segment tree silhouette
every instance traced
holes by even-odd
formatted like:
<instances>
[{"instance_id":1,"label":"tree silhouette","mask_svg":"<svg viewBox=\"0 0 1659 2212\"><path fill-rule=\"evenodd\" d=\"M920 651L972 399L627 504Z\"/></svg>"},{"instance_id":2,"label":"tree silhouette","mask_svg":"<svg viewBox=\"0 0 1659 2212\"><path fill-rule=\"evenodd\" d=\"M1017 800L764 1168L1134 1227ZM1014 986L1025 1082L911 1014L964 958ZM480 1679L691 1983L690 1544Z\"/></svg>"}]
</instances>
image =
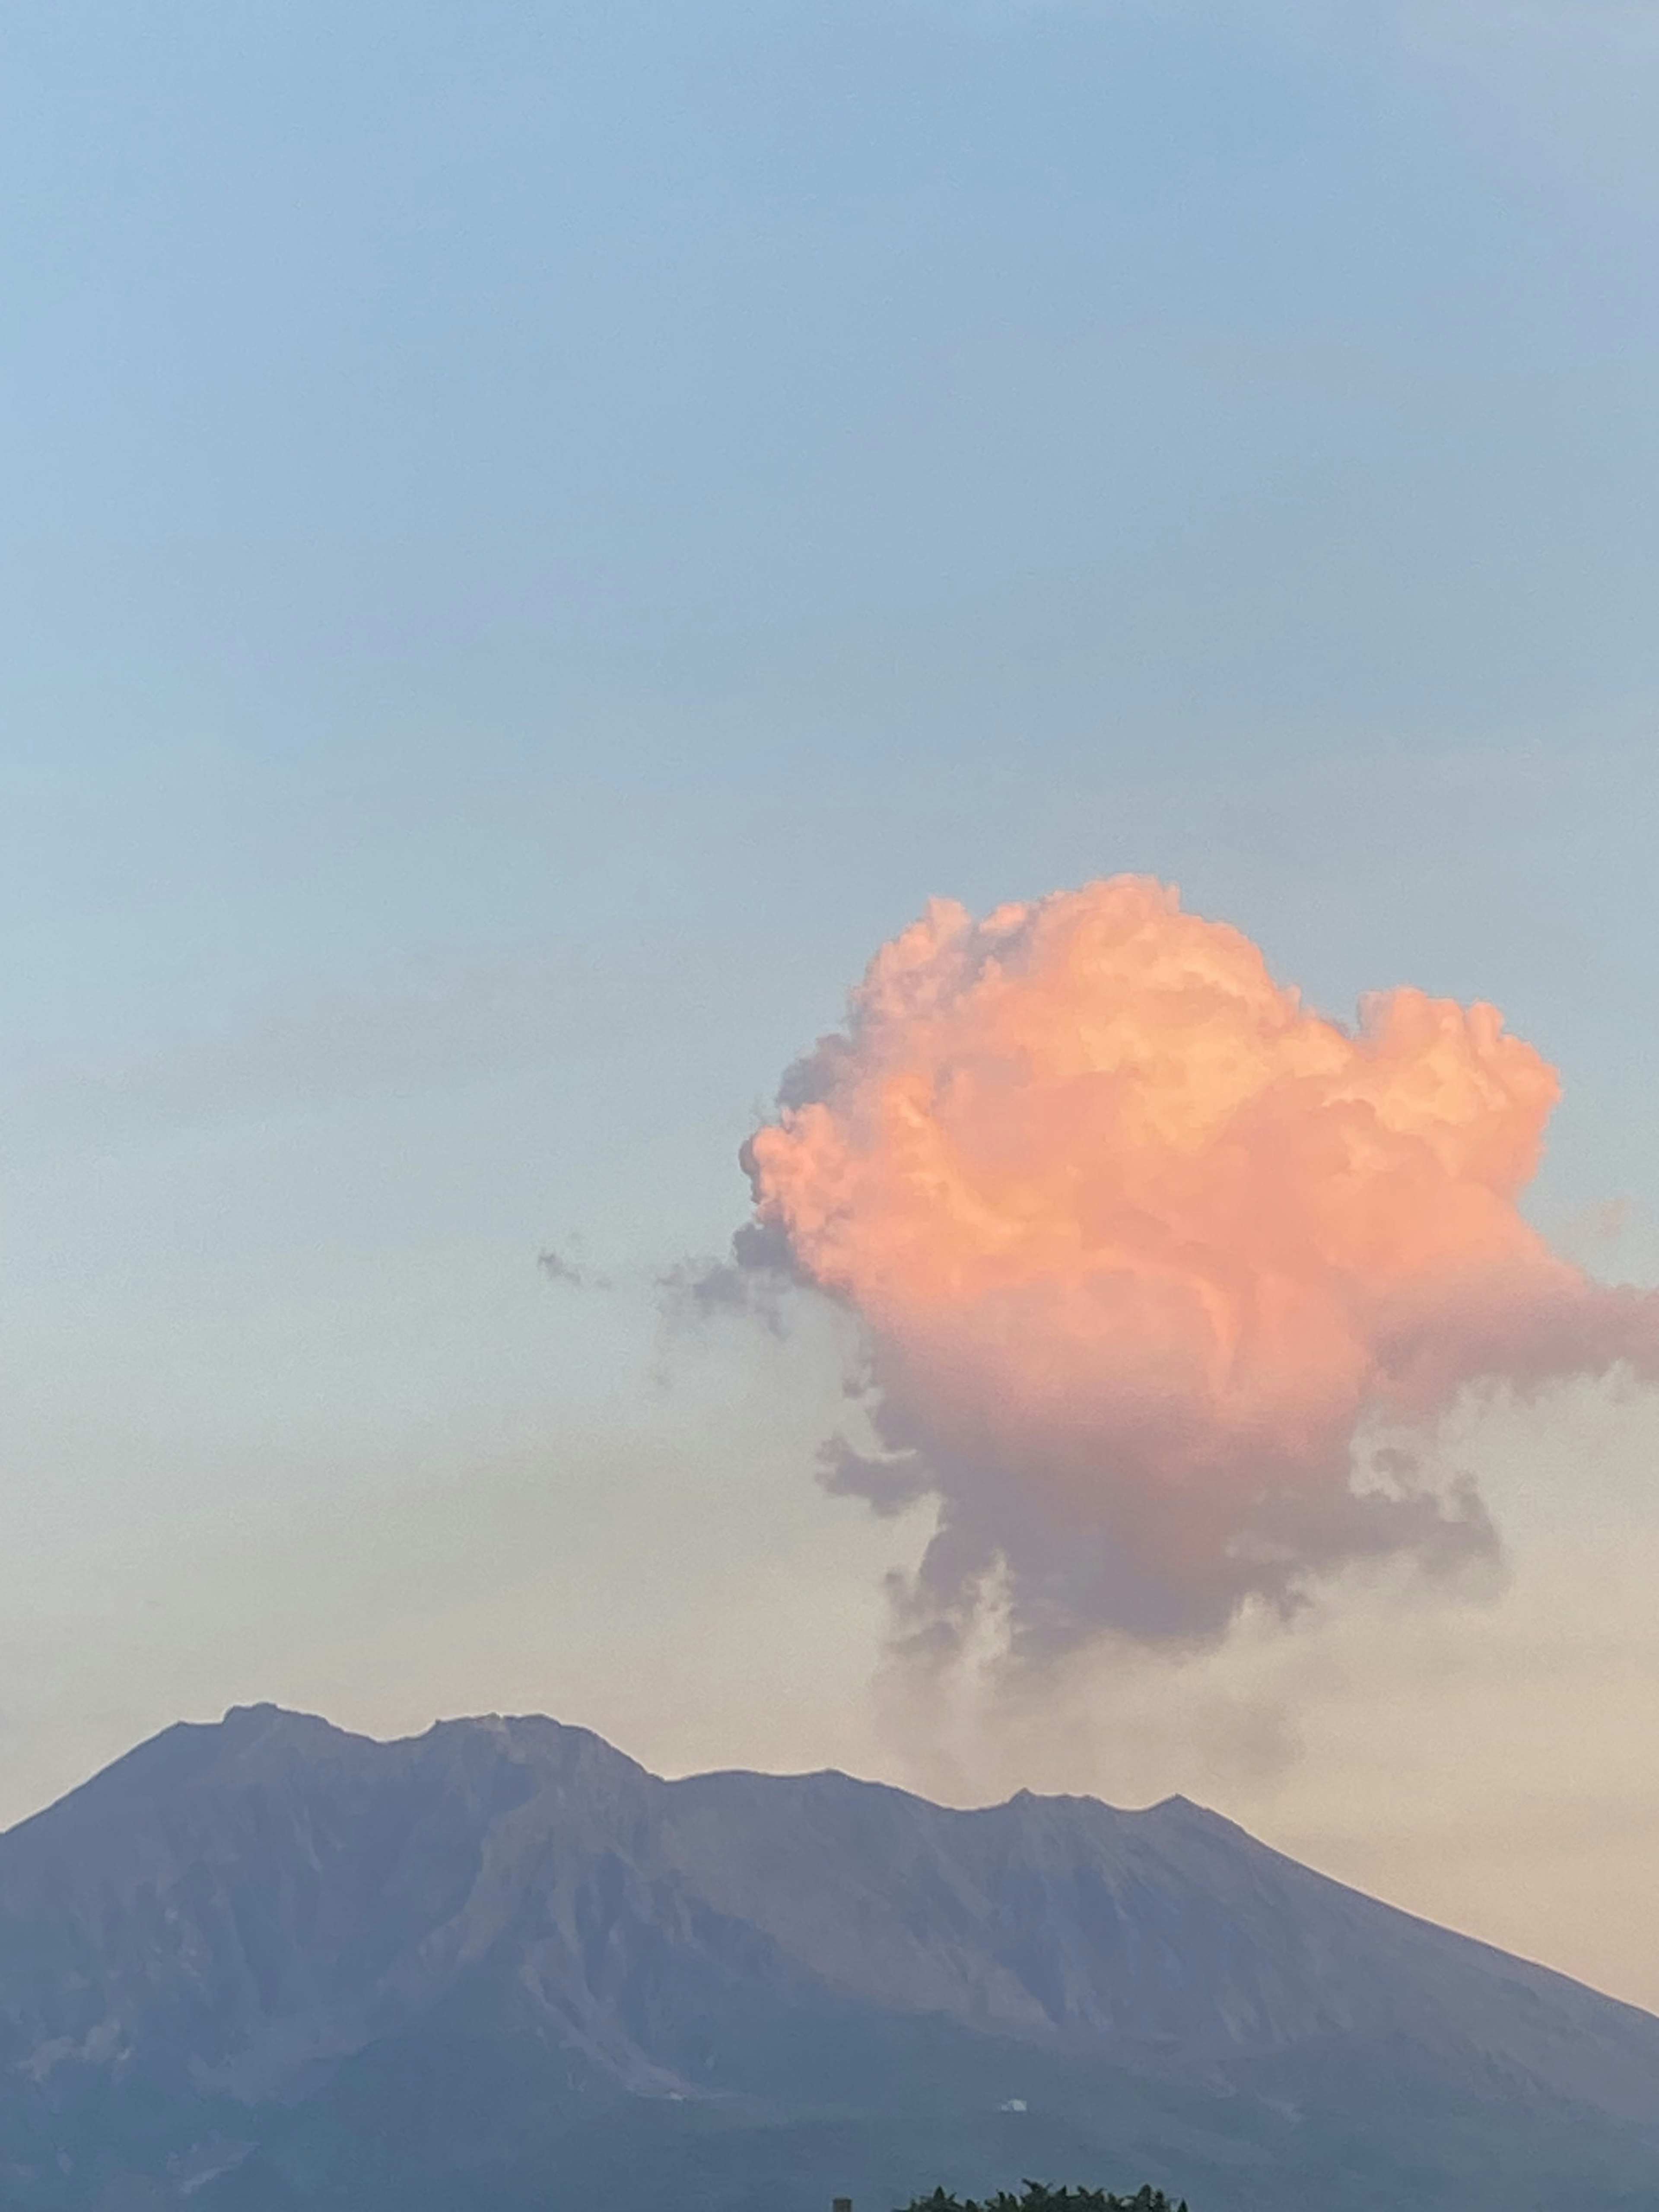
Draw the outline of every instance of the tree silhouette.
<instances>
[{"instance_id":1,"label":"tree silhouette","mask_svg":"<svg viewBox=\"0 0 1659 2212\"><path fill-rule=\"evenodd\" d=\"M931 2195L914 2198L902 2212L1189 2212L1185 2198L1176 2203L1164 2191L1145 2185L1132 2197L1097 2190L1050 2186L1027 2179L1019 2195L1003 2191L983 2201L959 2199L939 2186Z\"/></svg>"}]
</instances>

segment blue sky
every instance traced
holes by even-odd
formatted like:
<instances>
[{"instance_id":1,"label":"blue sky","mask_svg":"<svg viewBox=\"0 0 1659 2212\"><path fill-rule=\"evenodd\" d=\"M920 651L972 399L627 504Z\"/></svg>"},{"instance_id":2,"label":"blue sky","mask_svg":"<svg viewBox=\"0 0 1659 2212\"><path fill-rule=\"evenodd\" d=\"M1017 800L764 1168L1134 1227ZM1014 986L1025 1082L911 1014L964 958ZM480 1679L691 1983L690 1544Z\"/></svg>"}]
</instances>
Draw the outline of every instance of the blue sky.
<instances>
[{"instance_id":1,"label":"blue sky","mask_svg":"<svg viewBox=\"0 0 1659 2212\"><path fill-rule=\"evenodd\" d=\"M1333 1012L1396 981L1497 1002L1565 1073L1537 1217L1606 1272L1659 1278L1653 1123L1659 668L1659 5L1002 0L531 6L22 5L0 25L4 476L0 497L0 1126L4 1160L0 1818L20 1814L151 1725L253 1694L391 1728L471 1705L538 1705L611 1729L658 1760L841 1759L951 1786L869 1703L887 1534L815 1492L806 1469L836 1381L812 1348L663 1343L648 1280L678 1255L718 1249L743 1211L734 1150L786 1062L830 1021L870 951L935 891L982 907L1127 867L1174 878ZM1504 1907L1434 1889L1445 1831L1429 1816L1360 1863L1401 1766L1348 1767L1332 1747L1409 1683L1323 1654L1349 1685L1281 1772L1228 1763L1229 1715L1291 1711L1304 1693L1238 1656L1068 1755L1018 1732L963 1748L953 1786L1188 1787L1398 1893L1523 1944L1534 1922L1606 1979L1589 1890L1620 1875L1565 1845ZM1649 1412L1560 1411L1473 1443L1540 1547L1501 1630L1474 1613L1462 1668L1495 1637L1511 1674L1557 1663L1572 1575L1547 1498L1589 1483L1607 1547L1634 1560L1659 1536ZM1575 1727L1569 1699L1556 1737L1517 1732L1487 1786L1494 1834ZM1653 1718L1659 1674L1628 1638L1581 1695ZM618 1287L584 1297L541 1278L537 1252L573 1238ZM1613 1736L1586 1799L1650 1819ZM1638 1990L1659 2000L1659 1924Z\"/></svg>"}]
</instances>

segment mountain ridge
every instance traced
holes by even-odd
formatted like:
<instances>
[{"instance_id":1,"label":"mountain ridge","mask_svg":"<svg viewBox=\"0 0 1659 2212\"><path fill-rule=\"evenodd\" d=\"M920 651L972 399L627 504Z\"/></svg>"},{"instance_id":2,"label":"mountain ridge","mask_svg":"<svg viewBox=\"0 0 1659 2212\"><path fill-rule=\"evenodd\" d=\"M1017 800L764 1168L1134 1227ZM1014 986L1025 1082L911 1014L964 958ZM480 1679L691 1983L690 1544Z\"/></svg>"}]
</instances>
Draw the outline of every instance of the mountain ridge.
<instances>
[{"instance_id":1,"label":"mountain ridge","mask_svg":"<svg viewBox=\"0 0 1659 2212\"><path fill-rule=\"evenodd\" d=\"M0 2169L24 2212L192 2203L216 2212L416 2206L431 2176L449 2172L441 2212L472 2212L475 2167L501 2168L477 2205L562 2203L536 2179L641 2160L630 2205L793 2206L808 2174L894 2191L953 2178L979 2189L1069 2154L1178 2185L1200 2212L1378 2207L1364 2168L1407 2175L1420 2203L1467 2204L1469 2163L1506 2175L1505 2212L1535 2177L1599 2171L1584 2206L1659 2207L1659 2019L1306 1869L1182 1796L1127 1812L1091 1797L1034 1796L964 1809L829 1770L788 1777L730 1769L665 1780L588 1730L537 1715L468 1717L388 1743L269 1705L168 1729L0 1837ZM415 2138L436 2131L418 2172L408 2172L389 2113Z\"/></svg>"}]
</instances>

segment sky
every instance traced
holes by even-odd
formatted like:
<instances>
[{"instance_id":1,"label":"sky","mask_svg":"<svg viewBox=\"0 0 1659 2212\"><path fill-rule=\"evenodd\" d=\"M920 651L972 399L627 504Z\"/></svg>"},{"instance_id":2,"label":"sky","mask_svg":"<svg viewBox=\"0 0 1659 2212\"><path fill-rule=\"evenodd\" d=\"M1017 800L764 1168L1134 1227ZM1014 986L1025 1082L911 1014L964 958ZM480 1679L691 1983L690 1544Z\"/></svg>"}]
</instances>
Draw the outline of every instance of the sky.
<instances>
[{"instance_id":1,"label":"sky","mask_svg":"<svg viewBox=\"0 0 1659 2212\"><path fill-rule=\"evenodd\" d=\"M1658 2008L1659 1406L1619 1379L1465 1402L1451 1443L1500 1531L1502 1559L1450 1585L1388 1566L1344 1569L1306 1609L1171 1655L1108 1638L1024 1686L966 1672L922 1687L893 1664L884 1585L926 1547L926 1509L884 1520L812 1478L842 1401L848 1317L811 1311L787 1331L684 1315L659 1279L724 1250L750 1206L737 1152L876 951L939 895L979 914L1129 870L1179 884L1189 910L1236 925L1325 1014L1399 984L1497 1006L1562 1077L1529 1220L1598 1278L1659 1283L1653 823L1659 819L1659 6L1655 0L876 0L453 7L14 2L0 21L0 1821L21 1818L155 1728L267 1697L385 1734L465 1711L544 1711L595 1727L655 1767L842 1765L969 1802L1030 1785L1138 1803L1180 1790L1339 1876Z\"/></svg>"}]
</instances>

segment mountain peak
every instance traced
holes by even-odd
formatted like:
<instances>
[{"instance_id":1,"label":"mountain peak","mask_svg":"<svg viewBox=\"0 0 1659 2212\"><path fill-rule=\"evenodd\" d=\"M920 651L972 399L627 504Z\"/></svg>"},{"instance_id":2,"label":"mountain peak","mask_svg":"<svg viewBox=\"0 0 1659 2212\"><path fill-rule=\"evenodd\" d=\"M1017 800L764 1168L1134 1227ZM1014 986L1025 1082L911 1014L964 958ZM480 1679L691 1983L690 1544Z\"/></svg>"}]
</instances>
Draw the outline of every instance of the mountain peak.
<instances>
[{"instance_id":1,"label":"mountain peak","mask_svg":"<svg viewBox=\"0 0 1659 2212\"><path fill-rule=\"evenodd\" d=\"M1255 1843L1256 1839L1249 1836L1249 1832L1214 1810L1177 1792L1144 1808L1143 1817L1230 1834Z\"/></svg>"},{"instance_id":2,"label":"mountain peak","mask_svg":"<svg viewBox=\"0 0 1659 2212\"><path fill-rule=\"evenodd\" d=\"M1179 1795L1139 1811L1022 1790L1003 1805L963 1810L842 1775L656 1778L591 1731L536 1715L474 1715L385 1743L265 1702L166 1730L0 1843L0 2197L20 2212L191 2202L191 2212L344 2204L308 2192L323 2142L342 2172L384 2173L349 2198L353 2212L622 2197L635 2212L786 2212L847 2192L890 2203L941 2179L960 2189L1098 2155L1108 2182L1132 2162L1219 2212L1295 2203L1346 2212L1379 2202L1527 2212L1552 2174L1627 2175L1607 2206L1659 2203L1659 2021L1328 1882ZM1425 2191L1429 2142L1464 2174L1473 2142L1491 2171L1485 2197ZM29 2160L72 2123L64 2154L105 2161L96 2192ZM1303 2178L1273 2195L1264 2160Z\"/></svg>"}]
</instances>

